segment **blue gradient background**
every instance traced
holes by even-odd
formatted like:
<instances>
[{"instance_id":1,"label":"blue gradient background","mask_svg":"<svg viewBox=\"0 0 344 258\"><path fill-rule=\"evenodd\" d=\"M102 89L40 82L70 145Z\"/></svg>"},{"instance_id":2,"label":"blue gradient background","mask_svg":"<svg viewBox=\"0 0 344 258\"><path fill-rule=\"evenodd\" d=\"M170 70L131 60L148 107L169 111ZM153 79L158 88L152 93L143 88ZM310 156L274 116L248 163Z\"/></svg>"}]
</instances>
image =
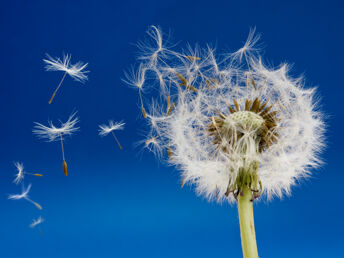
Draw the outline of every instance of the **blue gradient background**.
<instances>
[{"instance_id":1,"label":"blue gradient background","mask_svg":"<svg viewBox=\"0 0 344 258\"><path fill-rule=\"evenodd\" d=\"M1 1L0 16L0 74L1 145L0 152L0 257L150 257L241 257L240 235L236 207L225 204L219 205L195 196L191 186L180 189L178 171L160 164L151 154L134 147L134 143L141 139L145 126L139 115L137 92L122 82L123 71L135 63L137 53L136 42L146 36L145 32L150 24L160 25L165 32L171 31L172 39L182 47L188 41L191 45L211 43L221 51L237 50L245 40L250 27L256 26L261 33L265 59L274 66L285 61L293 64L292 75L304 74L308 85L318 85L323 110L328 114L327 148L323 156L326 164L309 179L294 187L292 196L255 204L255 219L260 257L343 257L344 208L343 203L343 123L342 100L344 91L343 78L343 16L344 6L342 1L279 1L91 1ZM79 111L81 131L65 141L65 148L70 174L65 178L61 168L60 144L42 142L32 135L33 121L65 120L74 109ZM80 60L89 62L89 80L84 86L67 77L52 106L47 103L63 73L45 72L42 60L46 52L54 56L72 52L72 62ZM26 183L32 182L31 198L43 205L42 213L26 201L7 201L8 194L19 192L21 187L12 184L15 160L23 162L27 170L45 173L43 178L26 178ZM110 118L127 122L126 130L117 134L124 148L121 152L111 137L100 138L97 134L98 124L105 122ZM31 229L27 226L41 214L47 221L42 225L43 235L36 229Z\"/></svg>"}]
</instances>

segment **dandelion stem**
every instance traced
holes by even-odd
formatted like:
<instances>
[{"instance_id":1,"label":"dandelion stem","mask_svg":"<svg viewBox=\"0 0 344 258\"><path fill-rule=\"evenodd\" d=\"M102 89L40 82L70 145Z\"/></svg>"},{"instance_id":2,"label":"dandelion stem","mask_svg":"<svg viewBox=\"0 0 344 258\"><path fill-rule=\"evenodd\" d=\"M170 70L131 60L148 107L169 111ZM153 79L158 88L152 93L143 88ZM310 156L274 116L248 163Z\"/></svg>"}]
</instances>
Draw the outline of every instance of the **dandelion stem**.
<instances>
[{"instance_id":1,"label":"dandelion stem","mask_svg":"<svg viewBox=\"0 0 344 258\"><path fill-rule=\"evenodd\" d=\"M122 147L119 141L115 135L113 131L111 132L118 145L121 150L122 148Z\"/></svg>"},{"instance_id":2,"label":"dandelion stem","mask_svg":"<svg viewBox=\"0 0 344 258\"><path fill-rule=\"evenodd\" d=\"M49 99L49 104L51 104L55 96L55 95L62 84L62 83L64 80L67 74L67 72L65 72L58 86L55 90L50 100Z\"/></svg>"},{"instance_id":3,"label":"dandelion stem","mask_svg":"<svg viewBox=\"0 0 344 258\"><path fill-rule=\"evenodd\" d=\"M252 193L248 186L244 185L243 190L242 188L242 193L239 194L238 199L238 209L240 226L243 257L246 258L258 258L258 253L256 241L254 222L253 210Z\"/></svg>"},{"instance_id":4,"label":"dandelion stem","mask_svg":"<svg viewBox=\"0 0 344 258\"><path fill-rule=\"evenodd\" d=\"M63 138L61 134L60 133L61 145L62 152L63 158L64 161L65 159L64 151L63 142Z\"/></svg>"}]
</instances>

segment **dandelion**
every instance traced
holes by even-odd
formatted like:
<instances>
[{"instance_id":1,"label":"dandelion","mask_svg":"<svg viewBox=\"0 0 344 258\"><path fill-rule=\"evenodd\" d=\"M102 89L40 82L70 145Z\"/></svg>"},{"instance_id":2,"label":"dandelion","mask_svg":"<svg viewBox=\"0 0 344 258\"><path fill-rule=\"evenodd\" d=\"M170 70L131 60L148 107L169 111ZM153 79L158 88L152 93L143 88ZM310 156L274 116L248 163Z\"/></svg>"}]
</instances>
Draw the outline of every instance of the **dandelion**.
<instances>
[{"instance_id":1,"label":"dandelion","mask_svg":"<svg viewBox=\"0 0 344 258\"><path fill-rule=\"evenodd\" d=\"M41 174L35 173L31 173L24 171L24 168L23 163L15 162L14 164L17 170L17 174L15 176L15 180L14 178L13 183L18 184L24 179L24 175L26 174L35 176L40 177L44 176Z\"/></svg>"},{"instance_id":2,"label":"dandelion","mask_svg":"<svg viewBox=\"0 0 344 258\"><path fill-rule=\"evenodd\" d=\"M125 75L126 79L122 80L128 84L137 88L139 92L139 96L141 108L141 111L144 118L147 118L146 110L145 110L143 102L142 94L143 88L143 84L145 80L146 70L142 65L140 65L137 72L136 73L133 67L130 72L127 73L126 71Z\"/></svg>"},{"instance_id":3,"label":"dandelion","mask_svg":"<svg viewBox=\"0 0 344 258\"><path fill-rule=\"evenodd\" d=\"M28 226L32 228L33 228L43 223L44 221L44 220L40 215L37 219L33 219L32 223Z\"/></svg>"},{"instance_id":4,"label":"dandelion","mask_svg":"<svg viewBox=\"0 0 344 258\"><path fill-rule=\"evenodd\" d=\"M13 200L17 200L24 199L33 204L39 209L42 210L42 206L39 204L30 199L28 194L31 188L31 184L30 183L26 189L23 186L22 193L20 194L13 194L9 195L8 199Z\"/></svg>"},{"instance_id":5,"label":"dandelion","mask_svg":"<svg viewBox=\"0 0 344 258\"><path fill-rule=\"evenodd\" d=\"M68 120L64 123L61 122L61 126L59 127L55 127L51 121L48 122L49 126L46 126L36 122L33 131L34 135L35 134L40 138L45 139L49 142L55 141L59 141L61 142L61 146L63 161L63 165L62 165L65 176L67 176L68 173L67 168L67 164L65 160L65 157L63 143L63 136L67 135L69 136L71 135L79 129L80 128L76 126L79 121L78 117L76 117L76 112L69 116Z\"/></svg>"},{"instance_id":6,"label":"dandelion","mask_svg":"<svg viewBox=\"0 0 344 258\"><path fill-rule=\"evenodd\" d=\"M150 88L150 92L158 92L158 96L152 95L151 111L146 114L150 127L149 135L155 135L147 144L148 149L153 144L159 156L162 149L168 158L167 162L178 167L181 171L181 186L188 183L195 185L197 194L218 202L225 201L238 204L238 208L244 257L258 257L253 218L253 201L264 198L269 199L275 196L280 197L290 194L291 188L300 179L308 176L313 168L318 167L321 163L319 155L324 146L324 125L322 113L318 109L314 88L305 87L303 78L292 78L288 73L288 65L284 64L275 69L265 66L255 46L258 39L251 30L248 40L241 49L220 59L216 57L214 50L209 48L179 53L160 47L162 38L160 32L154 29L157 45L157 51L147 48L152 54L144 53L139 67L151 75L155 73L158 83L146 78L141 83L141 87ZM174 103L173 109L169 111L170 103ZM167 114L160 111L167 110Z\"/></svg>"},{"instance_id":7,"label":"dandelion","mask_svg":"<svg viewBox=\"0 0 344 258\"><path fill-rule=\"evenodd\" d=\"M50 55L46 54L47 58L42 60L46 63L45 67L46 71L63 71L64 73L62 78L60 82L54 92L50 100L49 99L49 104L51 104L57 92L61 86L67 74L73 78L73 79L82 83L88 79L87 74L90 71L86 71L85 68L87 67L88 63L78 62L76 64L72 64L70 63L71 55L64 55L62 59L58 58L52 58Z\"/></svg>"},{"instance_id":8,"label":"dandelion","mask_svg":"<svg viewBox=\"0 0 344 258\"><path fill-rule=\"evenodd\" d=\"M106 124L99 125L99 135L101 136L105 136L111 133L118 145L121 150L122 148L122 147L114 132L114 131L119 130L123 130L124 128L125 123L121 122L115 122L111 120L109 122L109 125L104 125Z\"/></svg>"}]
</instances>

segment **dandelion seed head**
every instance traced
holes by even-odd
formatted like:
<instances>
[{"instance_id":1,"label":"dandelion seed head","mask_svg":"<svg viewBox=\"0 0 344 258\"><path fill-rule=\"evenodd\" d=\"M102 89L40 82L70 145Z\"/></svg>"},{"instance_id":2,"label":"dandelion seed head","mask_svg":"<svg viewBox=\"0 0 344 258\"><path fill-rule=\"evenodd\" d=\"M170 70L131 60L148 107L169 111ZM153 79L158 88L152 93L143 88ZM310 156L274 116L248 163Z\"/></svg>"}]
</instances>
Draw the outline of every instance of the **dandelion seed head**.
<instances>
[{"instance_id":1,"label":"dandelion seed head","mask_svg":"<svg viewBox=\"0 0 344 258\"><path fill-rule=\"evenodd\" d=\"M41 224L45 221L44 220L40 215L37 219L33 219L32 223L28 226L31 228L33 228L40 224Z\"/></svg>"},{"instance_id":2,"label":"dandelion seed head","mask_svg":"<svg viewBox=\"0 0 344 258\"><path fill-rule=\"evenodd\" d=\"M125 123L121 121L122 122L115 122L112 120L110 120L108 125L105 124L99 125L99 135L101 136L105 136L114 131L119 130L123 130L125 125Z\"/></svg>"},{"instance_id":3,"label":"dandelion seed head","mask_svg":"<svg viewBox=\"0 0 344 258\"><path fill-rule=\"evenodd\" d=\"M317 106L314 88L306 86L303 77L293 78L288 74L289 67L285 63L275 69L265 66L255 45L259 39L252 29L244 46L236 52L221 58L216 57L215 51L209 47L192 51L188 49L184 52L178 53L165 47L160 51L148 51L143 54L140 65L141 69L147 69L158 74L157 79L160 86L163 82L169 89L158 87L152 80L145 78L141 87L156 89L158 93L150 103L144 102L152 108L147 113L147 119L150 130L144 145L161 157L166 153L170 158L167 162L182 170L183 183L194 184L198 194L212 200L233 202L240 191L241 184L246 183L257 198L261 193L268 199L274 196L281 197L285 194L290 194L291 188L297 180L310 174L312 168L318 167L321 163L319 155L324 147L324 126L323 116ZM162 39L159 29L151 35L158 43ZM173 110L169 112L170 103L174 104ZM144 52L147 48L141 48Z\"/></svg>"},{"instance_id":4,"label":"dandelion seed head","mask_svg":"<svg viewBox=\"0 0 344 258\"><path fill-rule=\"evenodd\" d=\"M125 72L125 79L123 79L124 82L128 84L138 88L138 89L142 90L143 85L145 80L146 70L148 69L142 65L140 65L137 70L137 72L133 67L128 71L130 72Z\"/></svg>"},{"instance_id":5,"label":"dandelion seed head","mask_svg":"<svg viewBox=\"0 0 344 258\"><path fill-rule=\"evenodd\" d=\"M76 117L76 112L69 116L68 120L64 123L61 122L61 126L60 127L56 127L51 121L48 122L48 126L35 122L35 127L34 125L33 133L37 135L40 138L45 139L49 142L59 140L61 136L62 137L66 135L71 135L75 132L79 130L79 127L76 126L79 121L78 117Z\"/></svg>"},{"instance_id":6,"label":"dandelion seed head","mask_svg":"<svg viewBox=\"0 0 344 258\"><path fill-rule=\"evenodd\" d=\"M78 62L74 64L71 64L70 59L71 61L71 55L69 54L63 55L62 61L60 58L54 58L47 54L46 55L47 59L43 59L43 60L46 64L45 68L47 72L48 71L62 71L66 73L71 76L71 77L77 81L82 82L86 81L88 78L87 73L89 73L89 71L85 70L88 64L89 63Z\"/></svg>"},{"instance_id":7,"label":"dandelion seed head","mask_svg":"<svg viewBox=\"0 0 344 258\"><path fill-rule=\"evenodd\" d=\"M259 48L257 46L256 48L258 40L259 42L260 36L260 35L255 33L256 29L254 27L252 30L251 28L247 39L243 47L242 47L238 50L235 52L231 54L232 59L234 62L237 58L238 59L240 63L245 55L245 58L248 59L248 57L253 58L255 58L255 55L251 52L258 52Z\"/></svg>"},{"instance_id":8,"label":"dandelion seed head","mask_svg":"<svg viewBox=\"0 0 344 258\"><path fill-rule=\"evenodd\" d=\"M20 194L10 194L8 198L8 199L12 200L27 199L28 199L29 196L28 195L30 191L31 187L31 184L29 184L26 189L23 186L22 193Z\"/></svg>"},{"instance_id":9,"label":"dandelion seed head","mask_svg":"<svg viewBox=\"0 0 344 258\"><path fill-rule=\"evenodd\" d=\"M16 184L19 184L24 178L24 168L23 163L15 162L14 164L17 170L17 173L13 182Z\"/></svg>"}]
</instances>

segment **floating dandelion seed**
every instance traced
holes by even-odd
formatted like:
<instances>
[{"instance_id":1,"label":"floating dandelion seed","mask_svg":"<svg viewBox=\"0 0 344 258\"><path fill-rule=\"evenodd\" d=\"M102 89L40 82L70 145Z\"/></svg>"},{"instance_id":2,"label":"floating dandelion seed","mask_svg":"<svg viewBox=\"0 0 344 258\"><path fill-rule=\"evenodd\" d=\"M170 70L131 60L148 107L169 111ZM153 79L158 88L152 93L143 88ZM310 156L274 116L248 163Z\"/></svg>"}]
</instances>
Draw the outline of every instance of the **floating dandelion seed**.
<instances>
[{"instance_id":1,"label":"floating dandelion seed","mask_svg":"<svg viewBox=\"0 0 344 258\"><path fill-rule=\"evenodd\" d=\"M78 117L76 117L76 112L69 116L68 120L64 123L61 122L61 127L55 127L51 121L48 122L50 126L46 126L36 122L33 131L34 135L35 134L40 138L48 140L48 142L56 141L60 141L61 142L61 146L63 161L63 166L62 164L64 174L67 176L68 173L67 168L67 164L65 160L65 157L63 143L63 136L67 135L71 135L79 129L80 128L75 126L79 121Z\"/></svg>"},{"instance_id":2,"label":"floating dandelion seed","mask_svg":"<svg viewBox=\"0 0 344 258\"><path fill-rule=\"evenodd\" d=\"M73 65L70 63L71 55L64 55L62 60L59 58L52 58L50 55L46 54L47 58L42 60L46 63L45 67L46 71L61 71L65 72L59 84L55 90L50 100L49 99L49 104L51 104L55 96L55 95L61 86L67 74L77 81L81 82L82 83L88 79L87 75L86 74L90 71L86 71L85 68L87 67L88 63L77 62L77 63Z\"/></svg>"},{"instance_id":3,"label":"floating dandelion seed","mask_svg":"<svg viewBox=\"0 0 344 258\"><path fill-rule=\"evenodd\" d=\"M139 96L141 108L141 111L144 118L147 118L147 114L145 109L144 107L142 95L143 87L142 89L145 80L146 70L147 69L140 65L137 72L136 73L133 67L129 73L126 72L125 75L126 79L122 80L125 82L130 85L135 87L138 88L139 92Z\"/></svg>"},{"instance_id":4,"label":"floating dandelion seed","mask_svg":"<svg viewBox=\"0 0 344 258\"><path fill-rule=\"evenodd\" d=\"M99 135L101 136L105 136L111 133L118 145L121 150L122 148L122 147L114 132L114 131L119 130L123 130L124 128L125 123L121 122L115 122L111 120L109 122L109 125L104 125L106 124L99 125Z\"/></svg>"},{"instance_id":5,"label":"floating dandelion seed","mask_svg":"<svg viewBox=\"0 0 344 258\"><path fill-rule=\"evenodd\" d=\"M9 195L8 199L13 200L17 200L24 199L35 205L38 209L42 210L42 206L39 204L35 202L29 198L28 194L31 188L31 184L30 183L26 189L23 186L22 193L20 194L13 194Z\"/></svg>"},{"instance_id":6,"label":"floating dandelion seed","mask_svg":"<svg viewBox=\"0 0 344 258\"><path fill-rule=\"evenodd\" d=\"M42 174L34 173L29 173L25 171L24 172L24 167L22 163L16 162L14 164L17 170L17 174L15 176L15 180L14 178L13 183L18 184L24 179L24 175L26 174L35 176L40 177L44 176Z\"/></svg>"},{"instance_id":7,"label":"floating dandelion seed","mask_svg":"<svg viewBox=\"0 0 344 258\"><path fill-rule=\"evenodd\" d=\"M157 135L146 142L149 149L153 144L156 149L165 149L169 163L175 165L182 170L181 187L186 183L195 184L198 195L203 195L210 200L237 202L238 207L244 257L258 257L254 229L252 201L264 195L268 200L274 196L281 197L285 194L290 194L291 188L298 179L309 176L311 168L318 167L321 163L319 155L323 148L324 124L322 114L317 108L317 103L314 99L315 89L304 87L302 78L291 78L288 74L288 67L285 63L276 69L267 68L263 63L255 47L258 37L251 31L244 47L220 60L215 57L214 51L210 48L192 51L192 56L188 53L178 53L162 47L162 37L157 27L152 27L151 36L155 35L157 46L156 50L147 47L142 49L149 52L144 53L139 69L151 74L156 74L157 82L143 78L140 82L140 88L149 87L160 93L152 103L151 113L157 110L155 115L145 114L151 128L149 135ZM167 114L158 115L161 110L168 110ZM175 103L171 111L171 103Z\"/></svg>"},{"instance_id":8,"label":"floating dandelion seed","mask_svg":"<svg viewBox=\"0 0 344 258\"><path fill-rule=\"evenodd\" d=\"M40 215L37 219L33 219L32 223L28 226L32 228L33 228L43 223L44 221L44 220Z\"/></svg>"}]
</instances>

